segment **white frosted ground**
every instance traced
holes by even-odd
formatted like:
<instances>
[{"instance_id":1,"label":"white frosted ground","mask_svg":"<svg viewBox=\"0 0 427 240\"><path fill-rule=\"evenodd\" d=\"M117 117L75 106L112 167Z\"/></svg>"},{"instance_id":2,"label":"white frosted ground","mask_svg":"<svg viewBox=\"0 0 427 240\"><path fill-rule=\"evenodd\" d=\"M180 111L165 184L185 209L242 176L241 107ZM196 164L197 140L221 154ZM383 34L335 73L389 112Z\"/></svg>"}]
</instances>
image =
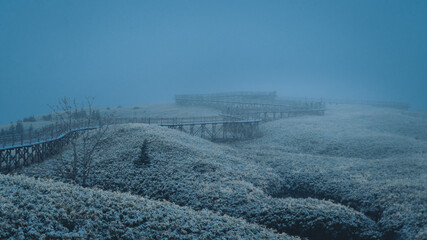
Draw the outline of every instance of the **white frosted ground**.
<instances>
[{"instance_id":1,"label":"white frosted ground","mask_svg":"<svg viewBox=\"0 0 427 240\"><path fill-rule=\"evenodd\" d=\"M254 140L234 144L235 148L253 161L261 163L274 169L280 177L280 181L270 193L275 196L312 197L331 200L354 208L370 216L377 221L380 229L386 236L405 239L426 239L427 214L426 210L427 196L427 117L412 112L364 106L338 105L331 105L325 116L290 118L268 123L261 127L264 137Z\"/></svg>"},{"instance_id":2,"label":"white frosted ground","mask_svg":"<svg viewBox=\"0 0 427 240\"><path fill-rule=\"evenodd\" d=\"M93 171L89 186L115 191L129 192L149 197L149 198L166 200L181 205L188 206L196 210L206 209L236 217L241 217L252 223L258 223L273 229L293 235L308 236L312 238L374 238L379 235L374 222L362 214L348 207L317 199L273 198L266 193L270 187L278 181L278 175L274 171L254 162L248 162L245 158L233 156L233 148L220 145L170 129L142 124L128 124L111 128L102 146L102 150L96 153L97 164ZM59 161L52 159L41 164L32 166L24 170L25 174L40 177L51 177L61 181L60 174L55 170L61 166ZM132 162L139 156L139 149L144 139L148 139L150 148L151 164L144 168L136 168ZM64 157L69 159L73 153L69 150L64 152Z\"/></svg>"},{"instance_id":3,"label":"white frosted ground","mask_svg":"<svg viewBox=\"0 0 427 240\"><path fill-rule=\"evenodd\" d=\"M425 155L427 134L425 119L406 112L362 106L339 106L330 106L325 116L305 116L274 121L261 126L264 136L258 139L230 144L217 144L170 129L140 124L129 124L111 127L100 150L95 153L97 163L88 185L106 190L127 192L168 201L197 210L206 209L236 217L241 217L250 222L260 224L284 233L318 239L371 239L394 237L421 239L425 236L426 164ZM64 181L58 173L59 162L53 158L41 164L29 167L20 172L31 176L51 178ZM132 162L139 156L139 148L145 138L149 140L151 164L143 168L136 168ZM66 149L64 156L70 160L71 151Z\"/></svg>"},{"instance_id":4,"label":"white frosted ground","mask_svg":"<svg viewBox=\"0 0 427 240\"><path fill-rule=\"evenodd\" d=\"M297 239L283 234L279 234L254 224L249 224L243 220L215 214L208 211L196 211L163 201L156 201L125 193L113 192L83 188L79 186L52 181L38 180L22 176L9 176L0 174L0 239L156 239L278 239Z\"/></svg>"}]
</instances>

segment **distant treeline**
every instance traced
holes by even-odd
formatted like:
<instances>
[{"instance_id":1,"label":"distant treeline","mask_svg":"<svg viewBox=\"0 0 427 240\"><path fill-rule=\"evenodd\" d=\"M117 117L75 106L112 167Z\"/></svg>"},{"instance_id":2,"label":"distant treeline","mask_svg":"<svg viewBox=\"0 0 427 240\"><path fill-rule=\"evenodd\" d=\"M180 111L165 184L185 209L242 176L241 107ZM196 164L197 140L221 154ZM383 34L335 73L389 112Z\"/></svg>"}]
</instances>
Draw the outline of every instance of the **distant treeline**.
<instances>
[{"instance_id":1,"label":"distant treeline","mask_svg":"<svg viewBox=\"0 0 427 240\"><path fill-rule=\"evenodd\" d=\"M14 124L12 123L10 127L6 129L1 129L0 132L0 138L5 136L12 135L23 135L24 133L24 126L22 121L19 121ZM31 124L27 131L31 132L33 130L33 126Z\"/></svg>"},{"instance_id":2,"label":"distant treeline","mask_svg":"<svg viewBox=\"0 0 427 240\"><path fill-rule=\"evenodd\" d=\"M88 118L88 113L83 109L79 110L81 111L77 111L73 113L73 118L76 119ZM92 113L92 119L93 119L97 120L101 118L101 115L99 110L93 110ZM51 121L53 120L53 116L52 114L49 114L41 116L41 119L44 121ZM30 116L28 117L24 117L22 121L25 122L35 122L37 121L35 117L34 116Z\"/></svg>"},{"instance_id":3,"label":"distant treeline","mask_svg":"<svg viewBox=\"0 0 427 240\"><path fill-rule=\"evenodd\" d=\"M26 129L25 130L23 122L35 122L37 121L35 117L36 116L30 116L28 117L24 117L23 120L20 120L15 123L12 122L9 128L6 129L4 128L0 130L0 138L7 136L16 135L20 136L24 134L24 132L31 134L31 133L34 129L33 130L33 125L31 125ZM73 118L76 119L87 119L90 115L83 109L80 110L73 113ZM101 115L99 110L93 110L91 116L90 116L92 120L99 120L101 119ZM52 114L49 114L41 116L41 120L46 121L52 121L54 120L54 116Z\"/></svg>"}]
</instances>

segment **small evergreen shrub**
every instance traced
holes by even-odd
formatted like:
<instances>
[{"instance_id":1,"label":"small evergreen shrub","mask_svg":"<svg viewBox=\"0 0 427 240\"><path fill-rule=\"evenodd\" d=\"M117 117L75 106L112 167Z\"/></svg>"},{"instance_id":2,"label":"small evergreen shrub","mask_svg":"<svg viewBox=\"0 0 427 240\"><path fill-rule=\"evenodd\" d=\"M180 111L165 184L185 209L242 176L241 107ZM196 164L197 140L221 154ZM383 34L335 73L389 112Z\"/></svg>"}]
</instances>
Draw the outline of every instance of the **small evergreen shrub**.
<instances>
[{"instance_id":1,"label":"small evergreen shrub","mask_svg":"<svg viewBox=\"0 0 427 240\"><path fill-rule=\"evenodd\" d=\"M150 159L147 152L148 152L148 143L147 139L145 139L141 147L141 151L139 156L137 160L136 159L134 163L136 165L134 166L141 167L145 165L148 165L150 163Z\"/></svg>"}]
</instances>

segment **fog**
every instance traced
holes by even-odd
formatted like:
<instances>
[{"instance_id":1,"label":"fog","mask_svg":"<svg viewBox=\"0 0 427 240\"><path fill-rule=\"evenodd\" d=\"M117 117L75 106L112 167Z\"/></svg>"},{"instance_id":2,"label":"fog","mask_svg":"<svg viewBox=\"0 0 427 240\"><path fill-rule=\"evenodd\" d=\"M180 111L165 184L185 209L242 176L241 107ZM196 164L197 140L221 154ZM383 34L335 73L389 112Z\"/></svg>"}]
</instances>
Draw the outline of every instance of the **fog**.
<instances>
[{"instance_id":1,"label":"fog","mask_svg":"<svg viewBox=\"0 0 427 240\"><path fill-rule=\"evenodd\" d=\"M230 91L276 91L279 96L397 101L409 103L413 109L425 110L427 106L427 33L425 24L427 20L427 1L208 1L40 1L0 1L0 123L7 123L28 116L51 112L47 104L55 104L58 98L65 96L82 99L86 96L95 97L95 106L134 105L157 102L173 102L175 93L206 93Z\"/></svg>"}]
</instances>

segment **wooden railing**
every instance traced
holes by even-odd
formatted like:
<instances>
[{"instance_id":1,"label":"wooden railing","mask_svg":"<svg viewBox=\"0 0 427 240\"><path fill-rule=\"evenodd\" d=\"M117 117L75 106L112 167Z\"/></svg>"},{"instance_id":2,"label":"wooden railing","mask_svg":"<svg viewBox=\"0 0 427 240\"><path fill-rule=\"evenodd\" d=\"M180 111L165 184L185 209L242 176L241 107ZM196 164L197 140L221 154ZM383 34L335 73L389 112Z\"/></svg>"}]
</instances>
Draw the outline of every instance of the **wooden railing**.
<instances>
[{"instance_id":1,"label":"wooden railing","mask_svg":"<svg viewBox=\"0 0 427 240\"><path fill-rule=\"evenodd\" d=\"M247 119L247 120L231 116L211 116L207 117L161 118L140 118L136 117L130 118L111 118L108 122L92 121L74 121L68 124L50 124L35 130L31 131L26 130L20 133L14 134L7 134L0 137L0 149L12 148L16 147L29 145L45 141L57 139L69 131L75 131L93 129L103 125L109 125L129 123L143 123L147 124L172 127L182 125L190 125L213 124L253 122L259 120L255 119Z\"/></svg>"},{"instance_id":2,"label":"wooden railing","mask_svg":"<svg viewBox=\"0 0 427 240\"><path fill-rule=\"evenodd\" d=\"M211 117L179 118L116 118L109 122L91 122L77 121L67 124L51 124L35 131L33 135L24 132L20 135L4 136L0 140L4 143L0 150L0 172L7 173L21 167L40 162L48 157L58 153L73 139L78 136L78 132L99 128L100 126L127 123L143 123L163 126L174 129L196 136L214 141L245 139L252 138L257 135L258 125L261 120L257 119L236 119L235 117L221 116L215 116ZM7 142L10 138L12 142ZM14 141L19 138L18 142Z\"/></svg>"}]
</instances>

